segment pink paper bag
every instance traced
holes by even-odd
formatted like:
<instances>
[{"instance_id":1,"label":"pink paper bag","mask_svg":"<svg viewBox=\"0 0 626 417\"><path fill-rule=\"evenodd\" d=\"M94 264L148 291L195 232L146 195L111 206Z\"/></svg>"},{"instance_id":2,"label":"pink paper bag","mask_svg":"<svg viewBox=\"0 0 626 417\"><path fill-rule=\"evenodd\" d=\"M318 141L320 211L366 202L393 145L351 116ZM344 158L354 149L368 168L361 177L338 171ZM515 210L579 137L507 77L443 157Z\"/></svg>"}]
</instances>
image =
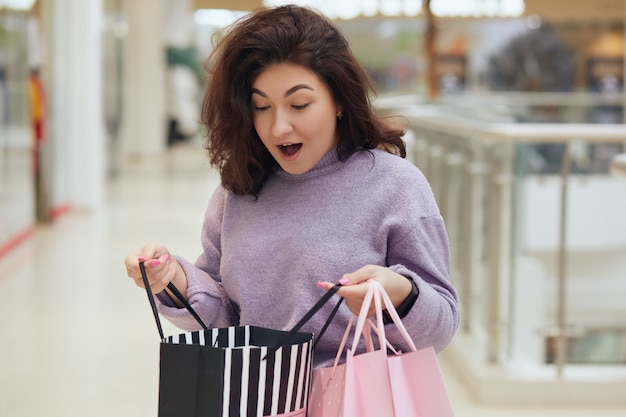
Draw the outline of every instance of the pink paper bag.
<instances>
[{"instance_id":1,"label":"pink paper bag","mask_svg":"<svg viewBox=\"0 0 626 417\"><path fill-rule=\"evenodd\" d=\"M454 413L446 390L444 381L439 367L434 349L430 347L414 351L406 352L400 355L388 357L387 361L395 410L395 417L454 417Z\"/></svg>"},{"instance_id":2,"label":"pink paper bag","mask_svg":"<svg viewBox=\"0 0 626 417\"><path fill-rule=\"evenodd\" d=\"M308 412L308 417L338 417L343 415L343 403L344 393L346 364L340 364L335 367L323 368L313 370L312 377L312 382L309 399Z\"/></svg>"},{"instance_id":3,"label":"pink paper bag","mask_svg":"<svg viewBox=\"0 0 626 417\"><path fill-rule=\"evenodd\" d=\"M386 353L382 350L376 350L371 352L355 355L349 352L346 361L346 381L344 391L343 416L350 417L368 417L395 416L394 409L394 403L391 388L390 376L388 371Z\"/></svg>"},{"instance_id":4,"label":"pink paper bag","mask_svg":"<svg viewBox=\"0 0 626 417\"><path fill-rule=\"evenodd\" d=\"M405 329L390 300L381 285L374 281L370 281L370 285L357 321L352 348L347 350L345 364L338 364L338 359L343 351L347 335L352 325L351 319L338 352L334 366L314 370L312 376L312 386L308 411L310 417L455 417L447 394L434 349L429 348L417 350ZM383 302L398 329L411 347L412 351L387 356L387 342L385 338L382 317L382 306ZM367 352L355 355L351 349L355 349L362 334L366 339ZM366 316L372 301L375 303L377 326L370 324ZM378 334L380 348L376 350L368 341L370 329Z\"/></svg>"}]
</instances>

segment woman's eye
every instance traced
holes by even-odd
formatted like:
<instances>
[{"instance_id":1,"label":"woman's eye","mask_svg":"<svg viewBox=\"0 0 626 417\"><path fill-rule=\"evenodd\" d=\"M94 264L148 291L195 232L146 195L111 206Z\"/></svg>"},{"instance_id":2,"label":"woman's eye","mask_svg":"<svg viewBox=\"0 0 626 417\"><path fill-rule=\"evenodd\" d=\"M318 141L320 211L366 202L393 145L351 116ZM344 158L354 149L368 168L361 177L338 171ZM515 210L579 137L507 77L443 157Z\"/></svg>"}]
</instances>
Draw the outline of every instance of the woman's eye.
<instances>
[{"instance_id":1,"label":"woman's eye","mask_svg":"<svg viewBox=\"0 0 626 417\"><path fill-rule=\"evenodd\" d=\"M270 108L268 107L270 106L253 106L253 109L256 111L264 111Z\"/></svg>"},{"instance_id":2,"label":"woman's eye","mask_svg":"<svg viewBox=\"0 0 626 417\"><path fill-rule=\"evenodd\" d=\"M310 104L308 103L304 103L306 104L298 105L292 105L293 108L297 110L301 110L305 108Z\"/></svg>"}]
</instances>

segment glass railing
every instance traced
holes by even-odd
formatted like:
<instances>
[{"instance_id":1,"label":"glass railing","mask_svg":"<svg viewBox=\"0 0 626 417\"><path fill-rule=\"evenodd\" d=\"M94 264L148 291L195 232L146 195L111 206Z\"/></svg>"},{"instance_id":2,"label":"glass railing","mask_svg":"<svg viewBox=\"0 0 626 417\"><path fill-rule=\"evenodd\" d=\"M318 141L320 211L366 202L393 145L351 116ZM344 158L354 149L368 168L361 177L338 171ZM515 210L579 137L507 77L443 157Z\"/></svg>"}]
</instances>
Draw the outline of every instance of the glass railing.
<instances>
[{"instance_id":1,"label":"glass railing","mask_svg":"<svg viewBox=\"0 0 626 417\"><path fill-rule=\"evenodd\" d=\"M611 402L626 403L623 395L610 397L617 387L626 389L626 196L626 179L610 175L609 170L613 156L622 152L626 143L626 125L610 123L590 123L587 117L600 103L592 103L586 107L575 99L563 100L564 105L551 111L568 117L550 123L532 118L522 119L518 116L546 103L515 102L507 107L505 100L466 100L460 97L455 104L423 105L404 96L397 107L388 96L379 107L381 112L404 115L408 122L409 158L424 172L431 184L447 226L451 245L453 281L459 291L462 315L461 330L449 350L467 370L466 374L485 375L486 370L498 369L508 382L558 381L563 391L553 397L572 396L565 383L575 381L579 374L590 375L599 391L588 391L574 400L584 401L585 395ZM498 389L485 383L482 398L497 396ZM537 398L545 398L547 392L526 390ZM622 109L618 100L610 105ZM481 390L479 380L473 389Z\"/></svg>"}]
</instances>

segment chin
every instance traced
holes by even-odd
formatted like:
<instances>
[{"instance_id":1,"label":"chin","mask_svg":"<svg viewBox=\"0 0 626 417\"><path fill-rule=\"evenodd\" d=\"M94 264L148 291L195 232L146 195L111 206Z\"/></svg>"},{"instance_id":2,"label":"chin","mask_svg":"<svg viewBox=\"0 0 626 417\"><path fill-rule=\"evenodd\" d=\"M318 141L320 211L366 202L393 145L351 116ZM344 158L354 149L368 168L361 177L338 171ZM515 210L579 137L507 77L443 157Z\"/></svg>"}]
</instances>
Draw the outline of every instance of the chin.
<instances>
[{"instance_id":1,"label":"chin","mask_svg":"<svg viewBox=\"0 0 626 417\"><path fill-rule=\"evenodd\" d=\"M309 170L301 170L287 169L283 168L283 170L289 174L294 175L300 175L305 173Z\"/></svg>"},{"instance_id":2,"label":"chin","mask_svg":"<svg viewBox=\"0 0 626 417\"><path fill-rule=\"evenodd\" d=\"M299 175L303 174L307 172L312 168L310 167L298 167L291 165L282 165L281 163L281 168L286 172L292 175Z\"/></svg>"}]
</instances>

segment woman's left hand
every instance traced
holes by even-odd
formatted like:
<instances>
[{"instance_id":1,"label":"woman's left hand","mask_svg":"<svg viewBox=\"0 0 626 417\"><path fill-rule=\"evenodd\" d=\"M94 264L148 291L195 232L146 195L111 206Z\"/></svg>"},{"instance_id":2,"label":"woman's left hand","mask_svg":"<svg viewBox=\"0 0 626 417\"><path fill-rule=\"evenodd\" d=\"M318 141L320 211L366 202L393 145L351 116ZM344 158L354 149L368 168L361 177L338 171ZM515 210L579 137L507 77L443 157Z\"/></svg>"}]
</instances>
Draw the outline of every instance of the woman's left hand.
<instances>
[{"instance_id":1,"label":"woman's left hand","mask_svg":"<svg viewBox=\"0 0 626 417\"><path fill-rule=\"evenodd\" d=\"M372 280L378 281L383 287L396 308L410 295L412 288L411 282L405 277L393 271L388 268L376 265L367 265L353 272L345 274L338 282L344 286L338 290L337 295L341 296L345 298L345 303L354 314L358 315L360 311L362 303L367 291L367 281ZM330 282L321 282L317 285L327 290L335 285ZM368 315L374 315L375 312L373 302Z\"/></svg>"}]
</instances>

